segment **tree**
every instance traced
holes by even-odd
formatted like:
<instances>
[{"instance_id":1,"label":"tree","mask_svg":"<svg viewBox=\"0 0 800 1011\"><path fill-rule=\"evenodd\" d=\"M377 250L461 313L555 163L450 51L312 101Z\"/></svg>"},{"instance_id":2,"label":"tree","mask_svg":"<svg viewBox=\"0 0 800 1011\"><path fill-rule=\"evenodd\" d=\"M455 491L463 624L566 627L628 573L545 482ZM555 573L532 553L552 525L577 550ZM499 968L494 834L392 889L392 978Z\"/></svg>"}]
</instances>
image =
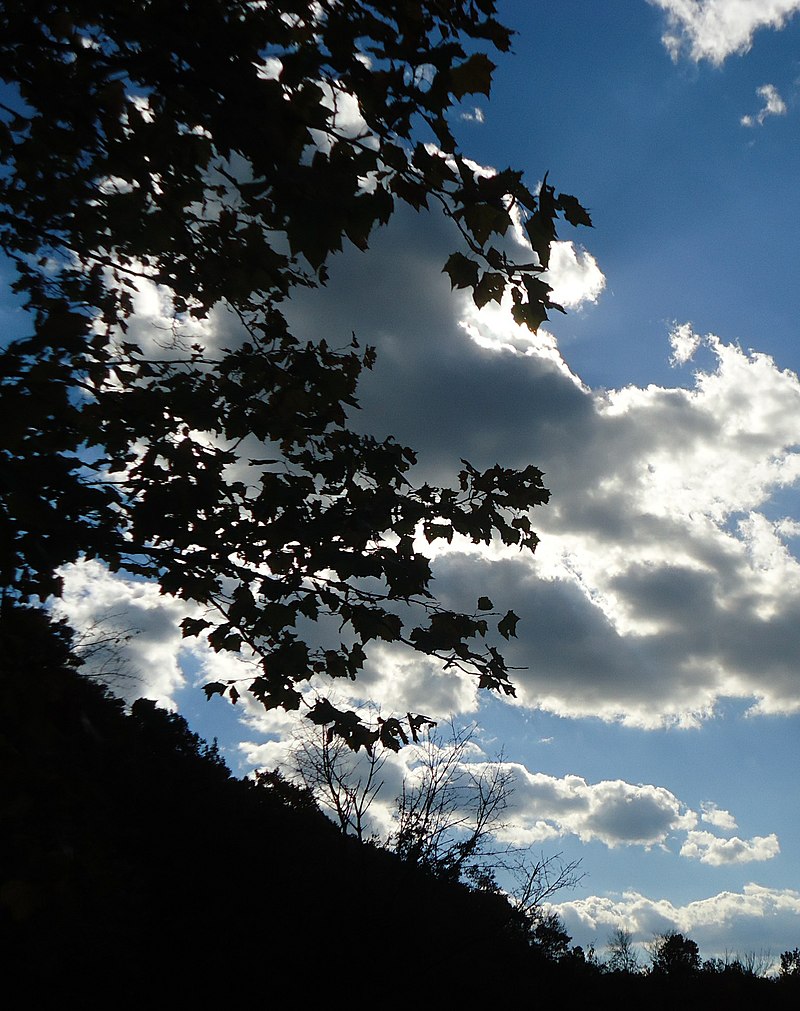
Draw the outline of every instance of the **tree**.
<instances>
[{"instance_id":1,"label":"tree","mask_svg":"<svg viewBox=\"0 0 800 1011\"><path fill-rule=\"evenodd\" d=\"M570 953L569 943L572 939L567 931L564 923L557 913L541 910L530 920L530 940L532 945L541 955L550 960L559 961L567 957ZM582 949L574 949L579 950L583 956Z\"/></svg>"},{"instance_id":2,"label":"tree","mask_svg":"<svg viewBox=\"0 0 800 1011\"><path fill-rule=\"evenodd\" d=\"M430 729L416 751L419 758L411 778L405 780L396 805L396 829L391 842L393 848L404 860L426 869L438 877L456 881L471 874L473 880L489 885L502 862L496 852L487 855L487 846L494 833L501 829L513 787L513 777L501 761L473 764L466 761L475 737L474 727L459 728L451 720L445 735Z\"/></svg>"},{"instance_id":3,"label":"tree","mask_svg":"<svg viewBox=\"0 0 800 1011\"><path fill-rule=\"evenodd\" d=\"M497 834L506 826L504 820L513 791L513 777L500 758L487 764L468 761L475 742L475 727L458 727L451 719L445 729L429 727L416 746L417 758L394 804L394 827L385 845L402 859L440 880L466 883L472 890L504 893L532 937L541 923L546 902L559 891L576 887L583 876L578 873L580 861L563 862L561 854L532 856L529 850L498 843ZM362 840L368 836L367 813L386 785L380 775L388 755L377 746L367 755L355 755L331 731L300 727L295 733L287 764L294 781L337 822L342 832Z\"/></svg>"},{"instance_id":4,"label":"tree","mask_svg":"<svg viewBox=\"0 0 800 1011\"><path fill-rule=\"evenodd\" d=\"M697 943L674 930L668 930L654 939L650 951L652 973L676 979L689 977L695 974L700 970L701 964Z\"/></svg>"},{"instance_id":5,"label":"tree","mask_svg":"<svg viewBox=\"0 0 800 1011\"><path fill-rule=\"evenodd\" d=\"M797 982L800 982L800 949L796 949L784 951L780 956L780 967L779 974L781 980Z\"/></svg>"},{"instance_id":6,"label":"tree","mask_svg":"<svg viewBox=\"0 0 800 1011\"><path fill-rule=\"evenodd\" d=\"M82 674L114 689L129 682L139 681L138 675L130 670L130 660L125 651L126 646L138 632L135 628L122 628L119 623L121 615L112 611L107 611L76 632L73 648L75 653L82 663Z\"/></svg>"},{"instance_id":7,"label":"tree","mask_svg":"<svg viewBox=\"0 0 800 1011\"><path fill-rule=\"evenodd\" d=\"M308 729L297 729L289 761L294 780L337 822L342 834L352 834L361 841L368 837L367 818L370 807L384 785L379 776L386 759L385 753L378 748L370 748L367 754L354 754L342 737L335 735L323 727L307 725Z\"/></svg>"},{"instance_id":8,"label":"tree","mask_svg":"<svg viewBox=\"0 0 800 1011\"><path fill-rule=\"evenodd\" d=\"M511 890L511 896L516 906L530 921L535 919L554 895L563 890L571 890L577 887L585 876L580 870L581 860L563 861L561 853L532 857L523 851L520 858L510 861L506 867L515 882L514 886Z\"/></svg>"},{"instance_id":9,"label":"tree","mask_svg":"<svg viewBox=\"0 0 800 1011\"><path fill-rule=\"evenodd\" d=\"M316 675L356 679L372 641L399 643L476 676L481 687L513 695L507 663L486 635L514 636L517 616L481 596L473 613L452 613L431 595L431 566L413 538L500 540L532 552L537 543L528 512L549 499L538 468L477 470L464 460L457 488L414 487L408 474L416 457L408 447L357 434L348 426L360 373L374 364L373 348L305 343L290 333L280 306L296 288L325 283L327 261L348 242L362 250L400 202L421 210L435 204L455 223L463 245L443 264L454 288L468 289L479 307L511 290L514 318L534 330L554 307L543 274L560 215L572 224L592 224L578 201L544 181L534 193L515 170L482 173L460 152L447 121L449 112L465 95L489 92L494 65L481 46L507 51L512 33L496 19L494 0L399 4L376 0L143 0L138 4L34 0L27 5L0 1L0 79L7 85L0 106L0 247L16 268L15 291L26 306L30 328L1 351L0 384L6 421L0 465L0 577L20 601L60 593L59 566L83 556L158 582L163 591L187 600L186 636L205 635L214 649L251 655L262 667L247 687L268 708L299 709L305 682ZM321 698L308 711L313 722L331 726L355 749L381 742L395 748L418 733L418 718L388 719L373 728ZM133 302L144 286L163 302L164 330L141 333ZM514 220L522 221L532 247L531 263L512 263L502 241ZM333 616L342 634L312 638L297 627ZM240 697L240 680L207 684L206 693Z\"/></svg>"},{"instance_id":10,"label":"tree","mask_svg":"<svg viewBox=\"0 0 800 1011\"><path fill-rule=\"evenodd\" d=\"M762 950L758 952L753 951L732 955L726 950L724 958L713 958L703 961L702 971L707 974L718 974L725 973L733 976L755 978L766 978L775 961L769 950Z\"/></svg>"},{"instance_id":11,"label":"tree","mask_svg":"<svg viewBox=\"0 0 800 1011\"><path fill-rule=\"evenodd\" d=\"M633 936L631 932L622 926L618 926L611 933L607 942L609 957L606 963L608 969L613 972L634 973L639 971L638 953L633 943Z\"/></svg>"}]
</instances>

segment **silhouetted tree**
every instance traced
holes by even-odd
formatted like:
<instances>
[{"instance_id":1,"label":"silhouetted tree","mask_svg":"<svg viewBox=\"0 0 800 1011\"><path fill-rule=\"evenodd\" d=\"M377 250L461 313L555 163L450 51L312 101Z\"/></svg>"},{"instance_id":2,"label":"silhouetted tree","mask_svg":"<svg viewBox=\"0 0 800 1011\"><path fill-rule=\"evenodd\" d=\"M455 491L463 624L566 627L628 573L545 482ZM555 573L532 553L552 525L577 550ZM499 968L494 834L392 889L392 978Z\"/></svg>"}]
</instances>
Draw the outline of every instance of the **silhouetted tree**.
<instances>
[{"instance_id":1,"label":"silhouetted tree","mask_svg":"<svg viewBox=\"0 0 800 1011\"><path fill-rule=\"evenodd\" d=\"M123 627L120 623L121 614L111 610L107 610L76 631L73 648L82 665L82 674L98 681L123 694L122 688L128 688L127 694L130 698L132 685L141 679L131 668L131 660L125 648L140 631L131 627Z\"/></svg>"},{"instance_id":2,"label":"silhouetted tree","mask_svg":"<svg viewBox=\"0 0 800 1011\"><path fill-rule=\"evenodd\" d=\"M655 938L650 951L651 963L651 970L653 974L667 976L673 979L684 979L697 973L702 968L697 943L674 930L669 930Z\"/></svg>"},{"instance_id":3,"label":"silhouetted tree","mask_svg":"<svg viewBox=\"0 0 800 1011\"><path fill-rule=\"evenodd\" d=\"M791 980L794 982L800 982L800 949L796 949L784 951L780 957L780 978L783 980Z\"/></svg>"},{"instance_id":4,"label":"silhouetted tree","mask_svg":"<svg viewBox=\"0 0 800 1011\"><path fill-rule=\"evenodd\" d=\"M312 791L305 787L285 778L278 769L257 771L255 775L255 781L258 787L277 797L281 804L290 809L298 811L319 811L319 807Z\"/></svg>"},{"instance_id":5,"label":"silhouetted tree","mask_svg":"<svg viewBox=\"0 0 800 1011\"><path fill-rule=\"evenodd\" d=\"M559 892L576 888L583 879L584 875L580 870L581 860L564 861L561 853L533 857L529 851L522 850L515 855L513 851L509 854L504 866L514 881L514 885L509 889L512 900L517 908L527 917L535 917L550 899Z\"/></svg>"},{"instance_id":6,"label":"silhouetted tree","mask_svg":"<svg viewBox=\"0 0 800 1011\"><path fill-rule=\"evenodd\" d=\"M401 794L396 805L396 828L391 841L392 848L405 860L427 869L438 876L458 881L470 866L479 866L485 871L496 871L500 860L486 859L486 849L492 834L502 827L502 820L507 810L512 787L512 777L500 761L474 764L465 761L474 737L474 728L468 727L458 728L451 720L446 734L430 730L419 746L412 778L404 780Z\"/></svg>"},{"instance_id":7,"label":"silhouetted tree","mask_svg":"<svg viewBox=\"0 0 800 1011\"><path fill-rule=\"evenodd\" d=\"M386 755L379 747L370 748L368 752L354 753L342 738L319 726L307 726L296 730L290 756L291 770L298 782L338 824L342 833L350 833L360 840L367 838L367 815L372 804L383 785L380 774Z\"/></svg>"},{"instance_id":8,"label":"silhouetted tree","mask_svg":"<svg viewBox=\"0 0 800 1011\"><path fill-rule=\"evenodd\" d=\"M610 971L628 973L634 973L639 971L639 962L638 953L633 942L633 936L631 932L622 926L618 926L613 930L608 939L607 944L609 955L606 965Z\"/></svg>"},{"instance_id":9,"label":"silhouetted tree","mask_svg":"<svg viewBox=\"0 0 800 1011\"><path fill-rule=\"evenodd\" d=\"M405 778L394 808L395 826L385 845L403 860L445 881L463 881L476 890L501 892L498 876L502 875L504 892L525 924L533 921L556 892L576 887L582 877L579 873L580 861L563 862L561 854L532 856L528 849L498 843L497 834L503 829L513 789L513 777L500 758L490 762L469 762L476 732L472 726L458 727L451 719L444 730L429 728L416 748L418 761L412 764L412 774ZM377 746L368 754L355 754L338 738L325 729L298 727L287 763L295 779L310 793L338 824L341 830L362 839L368 836L367 813L385 786L381 774L387 756Z\"/></svg>"},{"instance_id":10,"label":"silhouetted tree","mask_svg":"<svg viewBox=\"0 0 800 1011\"><path fill-rule=\"evenodd\" d=\"M501 541L532 551L537 543L528 512L549 499L538 468L478 470L464 461L457 488L412 485L413 450L356 433L349 426L360 372L374 363L374 349L305 343L290 333L280 305L296 288L325 283L327 261L347 242L362 250L399 203L419 209L435 204L455 223L463 247L443 264L453 286L470 291L478 307L511 292L514 318L534 330L555 306L543 279L559 216L576 225L592 223L577 200L544 183L533 193L516 170L480 173L456 145L447 115L465 95L489 93L494 64L480 47L508 51L512 33L496 19L494 0L368 4L365 0L217 0L142 0L136 3L3 0L0 11L0 247L17 271L14 289L26 307L29 327L0 353L0 390L5 418L0 463L0 580L22 599L60 593L59 565L84 556L159 582L162 589L187 601L186 636L205 635L213 649L256 656L261 672L242 681L266 708L303 706L302 686L312 675L357 678L372 641L397 643L477 676L480 686L513 695L507 664L487 635L514 636L517 616L482 597L473 613L453 613L432 595L430 561L415 546L415 537ZM387 719L374 728L320 698L308 712L314 723L330 725L354 748L400 744L417 734L418 720ZM533 245L529 263L512 263L503 239L518 218ZM134 300L142 289L159 293L162 323L134 325ZM301 623L332 615L344 633L322 643L304 636ZM239 681L207 684L206 693L239 698Z\"/></svg>"},{"instance_id":11,"label":"silhouetted tree","mask_svg":"<svg viewBox=\"0 0 800 1011\"><path fill-rule=\"evenodd\" d=\"M0 610L0 785L4 829L0 835L0 946L3 968L3 996L9 1007L56 1007L62 1003L138 1005L155 997L175 1006L244 1005L252 996L252 974L237 967L256 966L281 991L328 999L332 989L350 984L349 954L356 949L366 972L391 981L408 960L415 984L437 998L473 988L474 968L482 957L499 973L498 995L514 994L530 969L529 949L514 929L513 909L502 895L475 892L437 879L387 852L342 835L305 795L270 774L257 783L230 777L213 746L206 746L179 717L142 701L130 713L101 686L77 675L67 630L39 610L6 603ZM31 705L27 683L37 684L37 705Z\"/></svg>"},{"instance_id":12,"label":"silhouetted tree","mask_svg":"<svg viewBox=\"0 0 800 1011\"><path fill-rule=\"evenodd\" d=\"M600 973L591 956L574 946L561 919L550 909L525 922L504 895L490 889L477 891L431 874L385 850L356 842L320 813L309 793L269 772L254 782L230 776L214 746L207 746L180 717L139 701L130 713L101 686L80 676L67 629L38 608L22 607L7 597L0 605L0 789L3 823L0 839L0 948L3 958L3 996L9 1007L57 1007L65 1003L141 1005L155 998L175 1007L240 1006L252 999L253 965L269 984L299 998L330 1002L332 992L354 986L353 951L368 983L401 980L436 1002L471 1003L482 990L509 1007L530 1001L568 1008L603 1006L663 1008L796 1008L797 951L783 953L783 984L735 970L684 975ZM697 946L683 937L676 947L692 955ZM37 685L36 705L30 705L29 683Z\"/></svg>"},{"instance_id":13,"label":"silhouetted tree","mask_svg":"<svg viewBox=\"0 0 800 1011\"><path fill-rule=\"evenodd\" d=\"M530 917L529 934L531 943L541 956L554 961L558 961L568 956L570 952L570 943L572 939L567 931L563 921L556 912L533 911Z\"/></svg>"}]
</instances>

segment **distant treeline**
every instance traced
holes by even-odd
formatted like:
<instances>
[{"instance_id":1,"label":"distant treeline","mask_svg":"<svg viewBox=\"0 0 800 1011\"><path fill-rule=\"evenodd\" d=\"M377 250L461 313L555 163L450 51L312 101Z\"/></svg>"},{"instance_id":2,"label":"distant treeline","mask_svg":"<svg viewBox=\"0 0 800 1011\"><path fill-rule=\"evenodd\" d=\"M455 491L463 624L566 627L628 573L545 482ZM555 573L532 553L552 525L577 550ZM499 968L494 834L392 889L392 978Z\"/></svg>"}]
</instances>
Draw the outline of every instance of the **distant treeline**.
<instances>
[{"instance_id":1,"label":"distant treeline","mask_svg":"<svg viewBox=\"0 0 800 1011\"><path fill-rule=\"evenodd\" d=\"M800 996L800 953L786 952L780 977L768 980L743 963L702 962L691 939L669 935L647 972L604 964L574 945L557 917L523 915L501 892L443 880L381 848L343 834L317 808L311 795L274 774L255 781L234 779L216 749L191 732L184 719L141 699L129 711L103 687L80 676L67 628L52 623L44 611L4 601L0 615L0 964L7 1007L50 1007L77 998L80 1007L175 1003L178 1007L243 1006L244 1002L280 999L283 1005L317 999L389 1008L440 1000L482 1003L486 998L516 1007L552 1000L554 1008L579 1007L599 1000L624 1006L795 1007Z\"/></svg>"}]
</instances>

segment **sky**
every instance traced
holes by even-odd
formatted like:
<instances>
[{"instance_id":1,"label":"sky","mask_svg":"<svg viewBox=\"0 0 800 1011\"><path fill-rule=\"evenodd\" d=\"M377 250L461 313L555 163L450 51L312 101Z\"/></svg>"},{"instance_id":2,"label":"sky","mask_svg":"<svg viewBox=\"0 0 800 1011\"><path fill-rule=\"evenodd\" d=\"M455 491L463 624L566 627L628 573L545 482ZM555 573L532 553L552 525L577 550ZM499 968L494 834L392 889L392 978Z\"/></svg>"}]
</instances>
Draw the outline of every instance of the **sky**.
<instances>
[{"instance_id":1,"label":"sky","mask_svg":"<svg viewBox=\"0 0 800 1011\"><path fill-rule=\"evenodd\" d=\"M800 332L800 106L800 0L517 0L500 4L501 20L517 30L512 54L499 58L491 98L465 102L454 118L461 148L484 167L521 167L532 185L544 177L591 209L594 229L563 228L551 271L556 298L569 310L533 335L514 326L506 306L477 311L440 270L458 240L444 219L402 210L366 253L347 251L332 262L327 289L299 295L288 310L296 336L376 344L379 362L362 384L356 425L377 435L392 434L419 452L418 481L451 482L463 456L474 465L540 466L553 498L533 516L541 541L534 557L459 543L436 549L434 590L447 604L470 611L480 593L521 616L507 657L517 667L515 701L477 693L474 683L383 645L373 653L355 701L379 698L384 710L415 711L475 727L475 762L502 756L515 784L504 840L581 862L584 879L554 902L576 944L602 948L612 929L623 925L640 945L670 927L696 939L704 957L727 952L779 952L800 945L800 811L796 802L800 721ZM203 736L218 737L230 766L238 775L287 762L292 719L203 697L199 684L236 674L231 661L181 639L178 623L186 610L148 584L110 575L95 562L72 566L62 607L80 627L98 620L135 632L126 649L128 678L117 686L132 698L145 694L178 707ZM386 788L372 810L375 832L389 831L393 793L416 766L409 748L385 766ZM137 307L143 329L159 317L159 293L142 290Z\"/></svg>"}]
</instances>

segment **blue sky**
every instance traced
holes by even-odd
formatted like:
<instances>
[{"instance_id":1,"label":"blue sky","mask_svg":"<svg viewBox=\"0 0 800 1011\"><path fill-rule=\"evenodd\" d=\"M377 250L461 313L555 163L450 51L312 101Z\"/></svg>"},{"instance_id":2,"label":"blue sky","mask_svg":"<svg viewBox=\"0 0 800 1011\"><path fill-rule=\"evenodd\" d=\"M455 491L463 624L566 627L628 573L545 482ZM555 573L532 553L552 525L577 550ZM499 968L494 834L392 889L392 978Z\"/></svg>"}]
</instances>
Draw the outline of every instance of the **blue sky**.
<instances>
[{"instance_id":1,"label":"blue sky","mask_svg":"<svg viewBox=\"0 0 800 1011\"><path fill-rule=\"evenodd\" d=\"M800 501L796 492L800 469L800 284L800 0L740 4L731 0L518 0L501 4L501 18L519 32L511 56L500 59L491 99L465 105L458 131L463 149L483 166L523 168L533 184L548 170L552 182L590 207L596 228L563 234L552 283L570 310L531 339L498 310L475 311L439 272L456 239L443 220L401 212L366 256L348 251L333 264L328 290L298 297L290 312L297 335L348 339L351 331L378 348L378 366L362 385L359 425L400 438L420 451L419 475L445 483L463 455L476 464L541 465L554 499L535 516L542 542L533 563L499 550L477 552L459 544L436 559L437 592L467 609L483 591L522 616L511 658L522 667L516 704L479 696L472 686L387 649L374 657L360 690L392 707L477 722L486 757L501 749L517 778L512 840L583 862L586 879L557 905L577 943L602 945L613 927L623 924L640 943L669 926L695 937L703 954L786 949L800 945L800 817L796 802L800 707ZM181 642L177 624L184 611L141 583L112 579L94 564L74 570L66 605L78 621L125 609L120 621L141 630L130 645L137 690L178 704L202 734L220 737L231 765L241 772L285 761L289 718L204 702L196 684L231 673L230 662ZM139 307L143 328L159 314L158 293L142 291ZM411 751L396 760L395 776L414 770ZM388 826L389 797L375 828Z\"/></svg>"}]
</instances>

